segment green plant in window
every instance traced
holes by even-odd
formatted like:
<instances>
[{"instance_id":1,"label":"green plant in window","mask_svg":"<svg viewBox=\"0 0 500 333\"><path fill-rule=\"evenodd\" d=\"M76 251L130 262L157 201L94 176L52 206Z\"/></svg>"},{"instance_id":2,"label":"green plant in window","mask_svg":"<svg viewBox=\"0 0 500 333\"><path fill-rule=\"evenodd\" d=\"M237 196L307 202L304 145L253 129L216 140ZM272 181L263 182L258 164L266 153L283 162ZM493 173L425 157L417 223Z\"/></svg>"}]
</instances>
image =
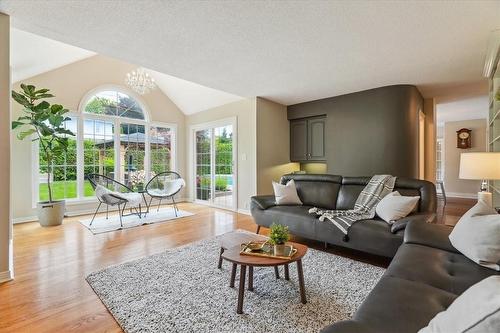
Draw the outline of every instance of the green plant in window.
<instances>
[{"instance_id":1,"label":"green plant in window","mask_svg":"<svg viewBox=\"0 0 500 333\"><path fill-rule=\"evenodd\" d=\"M227 190L228 182L227 178L223 177L216 177L215 182L215 189L218 191L225 191Z\"/></svg>"},{"instance_id":2,"label":"green plant in window","mask_svg":"<svg viewBox=\"0 0 500 333\"><path fill-rule=\"evenodd\" d=\"M47 182L49 202L53 201L51 182L51 175L53 171L53 164L55 158L62 155L68 150L69 142L68 136L76 136L73 132L65 128L64 123L71 118L64 116L70 111L59 104L50 104L46 99L56 97L49 93L50 89L41 89L37 90L35 86L22 84L20 92L12 91L12 98L19 104L23 106L23 116L12 122L12 129L20 129L23 130L16 135L20 141L35 134L34 140L39 140L43 160L46 162Z\"/></svg>"}]
</instances>

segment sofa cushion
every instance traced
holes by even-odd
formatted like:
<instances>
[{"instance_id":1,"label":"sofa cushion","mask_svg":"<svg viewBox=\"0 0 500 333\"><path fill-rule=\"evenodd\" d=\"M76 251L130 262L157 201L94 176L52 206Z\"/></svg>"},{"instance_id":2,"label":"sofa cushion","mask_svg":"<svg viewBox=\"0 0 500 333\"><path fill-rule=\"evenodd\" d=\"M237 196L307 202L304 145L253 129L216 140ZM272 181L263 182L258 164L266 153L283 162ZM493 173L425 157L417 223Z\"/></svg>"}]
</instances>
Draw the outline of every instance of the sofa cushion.
<instances>
[{"instance_id":1,"label":"sofa cushion","mask_svg":"<svg viewBox=\"0 0 500 333\"><path fill-rule=\"evenodd\" d=\"M344 210L353 209L359 195L364 188L365 188L366 184L362 185L344 185L340 188L338 196L336 205L338 210Z\"/></svg>"},{"instance_id":2,"label":"sofa cushion","mask_svg":"<svg viewBox=\"0 0 500 333\"><path fill-rule=\"evenodd\" d=\"M328 209L336 209L337 196L342 182L342 177L331 175L322 175L300 174L284 175L279 182L282 184L286 184L289 180L294 179L299 197L303 204Z\"/></svg>"},{"instance_id":3,"label":"sofa cushion","mask_svg":"<svg viewBox=\"0 0 500 333\"><path fill-rule=\"evenodd\" d=\"M360 322L371 329L370 332L391 333L412 332L416 332L423 327L425 327L435 314L447 308L454 300L457 296L454 294L425 284L390 276L384 275L356 312L354 316L354 321ZM333 330L330 332L343 332L341 331Z\"/></svg>"},{"instance_id":4,"label":"sofa cushion","mask_svg":"<svg viewBox=\"0 0 500 333\"><path fill-rule=\"evenodd\" d=\"M382 220L379 219L365 220L355 222L349 230L349 241L343 241L344 235L334 224L327 220L317 223L316 228L316 239L333 244L358 250L386 257L393 257L403 240L403 231L395 233L390 233L390 226Z\"/></svg>"},{"instance_id":5,"label":"sofa cushion","mask_svg":"<svg viewBox=\"0 0 500 333\"><path fill-rule=\"evenodd\" d=\"M260 225L268 227L273 223L279 223L288 226L290 233L296 235L310 238L316 233L316 226L319 222L317 218L308 213L308 211L312 206L274 206L264 210L258 209L252 209L252 214L256 220L257 218Z\"/></svg>"},{"instance_id":6,"label":"sofa cushion","mask_svg":"<svg viewBox=\"0 0 500 333\"><path fill-rule=\"evenodd\" d=\"M429 285L457 295L463 293L467 288L485 278L490 276L496 272L475 264L470 260L459 253L446 251L426 246L413 244L404 244L398 251L387 271L385 275L396 277Z\"/></svg>"},{"instance_id":7,"label":"sofa cushion","mask_svg":"<svg viewBox=\"0 0 500 333\"><path fill-rule=\"evenodd\" d=\"M483 280L469 288L461 295L444 311L437 314L430 322L428 326L419 331L419 333L461 332L478 333L498 333L500 326L500 294L496 291L500 291L500 276L494 276Z\"/></svg>"}]
</instances>

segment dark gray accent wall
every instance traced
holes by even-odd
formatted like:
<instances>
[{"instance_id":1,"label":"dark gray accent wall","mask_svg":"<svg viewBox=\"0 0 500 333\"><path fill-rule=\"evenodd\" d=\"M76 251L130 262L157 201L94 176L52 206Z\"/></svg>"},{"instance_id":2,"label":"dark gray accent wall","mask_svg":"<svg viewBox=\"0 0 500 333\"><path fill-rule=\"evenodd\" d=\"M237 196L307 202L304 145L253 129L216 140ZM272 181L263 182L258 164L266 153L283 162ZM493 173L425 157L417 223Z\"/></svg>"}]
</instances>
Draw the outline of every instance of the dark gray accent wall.
<instances>
[{"instance_id":1,"label":"dark gray accent wall","mask_svg":"<svg viewBox=\"0 0 500 333\"><path fill-rule=\"evenodd\" d=\"M320 115L327 115L326 130L326 156L328 173L349 176L366 176L376 174L391 174L396 176L414 178L418 178L418 116L419 110L423 110L423 98L415 86L407 85L394 85L288 106L288 120Z\"/></svg>"}]
</instances>

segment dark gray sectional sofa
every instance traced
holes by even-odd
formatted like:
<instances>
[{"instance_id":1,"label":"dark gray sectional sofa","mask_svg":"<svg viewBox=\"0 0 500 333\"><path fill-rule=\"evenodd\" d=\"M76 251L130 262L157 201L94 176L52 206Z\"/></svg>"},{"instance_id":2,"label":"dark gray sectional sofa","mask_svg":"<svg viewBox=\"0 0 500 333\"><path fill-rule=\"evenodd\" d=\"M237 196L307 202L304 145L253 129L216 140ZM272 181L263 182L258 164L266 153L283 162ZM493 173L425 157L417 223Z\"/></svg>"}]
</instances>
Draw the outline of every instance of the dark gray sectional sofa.
<instances>
[{"instance_id":1,"label":"dark gray sectional sofa","mask_svg":"<svg viewBox=\"0 0 500 333\"><path fill-rule=\"evenodd\" d=\"M276 206L274 196L254 196L251 200L251 212L257 225L268 227L274 222L287 225L292 234L381 256L392 258L403 241L404 230L409 221L431 222L435 219L436 205L436 193L434 184L429 181L397 178L394 190L399 191L401 195L420 196L419 204L415 211L407 217L397 222L391 226L379 218L355 222L349 231L349 241L344 241L342 232L328 221L320 222L317 217L308 213L309 209L314 206L329 209L352 209L357 198L371 177L345 177L334 175L290 174L281 177L281 183L286 184L289 180L294 179L299 196L304 206Z\"/></svg>"},{"instance_id":2,"label":"dark gray sectional sofa","mask_svg":"<svg viewBox=\"0 0 500 333\"><path fill-rule=\"evenodd\" d=\"M464 256L452 246L448 238L451 227L429 223L434 221L436 208L436 196L434 184L426 181L397 178L395 189L403 195L419 195L421 199L416 211L391 226L378 219L355 222L349 232L350 239L347 243L342 240L343 234L327 221L319 222L317 218L308 214L307 210L313 206L331 209L351 209L360 193L370 178L346 177L327 175L284 175L280 182L284 184L291 179L295 180L299 196L305 206L275 206L273 196L260 196L252 198L251 212L257 224L268 227L273 222L289 225L290 233L378 255L392 258L390 265L380 280L356 312L351 320L335 323L323 329L321 333L414 333L425 327L436 314L444 310L461 294L472 285L498 272L478 265Z\"/></svg>"},{"instance_id":3,"label":"dark gray sectional sofa","mask_svg":"<svg viewBox=\"0 0 500 333\"><path fill-rule=\"evenodd\" d=\"M417 332L428 324L431 319L439 312L444 310L461 294L472 285L492 275L500 273L491 269L480 266L459 253L450 243L448 236L453 228L442 225L411 222L406 229L403 245L399 249L383 276L357 311L352 320L336 323L324 329L321 333L394 333Z\"/></svg>"}]
</instances>

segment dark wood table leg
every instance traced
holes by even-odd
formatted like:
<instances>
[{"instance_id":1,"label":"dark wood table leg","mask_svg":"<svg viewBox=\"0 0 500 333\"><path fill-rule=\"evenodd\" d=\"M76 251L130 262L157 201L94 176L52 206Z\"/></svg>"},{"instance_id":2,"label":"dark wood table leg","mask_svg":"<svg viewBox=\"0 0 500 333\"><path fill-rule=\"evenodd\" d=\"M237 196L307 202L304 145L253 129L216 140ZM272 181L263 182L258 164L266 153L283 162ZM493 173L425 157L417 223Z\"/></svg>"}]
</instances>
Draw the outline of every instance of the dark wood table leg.
<instances>
[{"instance_id":1,"label":"dark wood table leg","mask_svg":"<svg viewBox=\"0 0 500 333\"><path fill-rule=\"evenodd\" d=\"M230 280L230 287L233 288L234 288L235 282L235 278L236 274L237 264L233 263L232 266L232 268Z\"/></svg>"},{"instance_id":2,"label":"dark wood table leg","mask_svg":"<svg viewBox=\"0 0 500 333\"><path fill-rule=\"evenodd\" d=\"M219 260L218 265L218 269L221 269L222 267L222 262L223 260L222 255L224 252L224 248L221 247L220 250Z\"/></svg>"},{"instance_id":3,"label":"dark wood table leg","mask_svg":"<svg viewBox=\"0 0 500 333\"><path fill-rule=\"evenodd\" d=\"M248 269L249 269L248 276L248 289L249 291L253 291L254 290L253 285L253 266L249 266Z\"/></svg>"},{"instance_id":4,"label":"dark wood table leg","mask_svg":"<svg viewBox=\"0 0 500 333\"><path fill-rule=\"evenodd\" d=\"M280 278L279 273L279 271L278 266L274 266L275 274L276 279L279 279Z\"/></svg>"},{"instance_id":5,"label":"dark wood table leg","mask_svg":"<svg viewBox=\"0 0 500 333\"><path fill-rule=\"evenodd\" d=\"M246 266L244 265L240 265L241 267L240 273L239 290L237 306L237 314L243 314L243 302L245 286Z\"/></svg>"},{"instance_id":6,"label":"dark wood table leg","mask_svg":"<svg viewBox=\"0 0 500 333\"><path fill-rule=\"evenodd\" d=\"M304 283L303 271L302 264L301 260L297 260L297 269L299 282L300 294L301 302L302 304L306 304L307 303L305 290Z\"/></svg>"},{"instance_id":7,"label":"dark wood table leg","mask_svg":"<svg viewBox=\"0 0 500 333\"><path fill-rule=\"evenodd\" d=\"M289 268L288 264L285 264L284 267L284 272L285 280L289 280L290 279L289 276Z\"/></svg>"}]
</instances>

